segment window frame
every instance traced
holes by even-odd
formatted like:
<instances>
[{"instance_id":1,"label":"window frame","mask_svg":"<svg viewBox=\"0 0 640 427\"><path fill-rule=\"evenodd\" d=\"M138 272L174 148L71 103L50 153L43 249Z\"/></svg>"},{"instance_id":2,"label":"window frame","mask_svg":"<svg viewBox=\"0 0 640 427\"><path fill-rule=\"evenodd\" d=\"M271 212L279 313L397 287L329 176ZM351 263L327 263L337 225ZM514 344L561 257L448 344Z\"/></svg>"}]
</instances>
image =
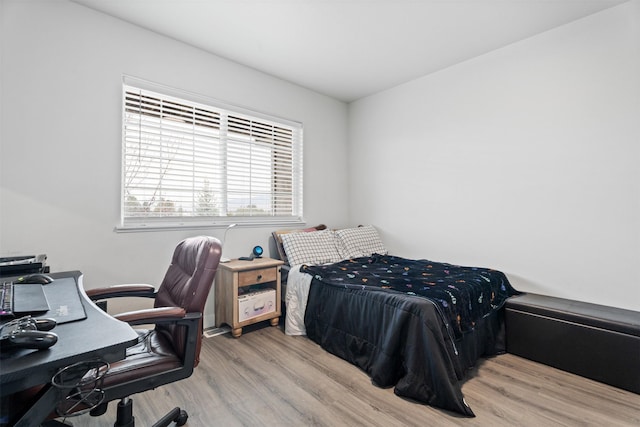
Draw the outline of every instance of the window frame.
<instances>
[{"instance_id":1,"label":"window frame","mask_svg":"<svg viewBox=\"0 0 640 427\"><path fill-rule=\"evenodd\" d=\"M123 76L122 82L121 115L121 163L120 220L114 231L122 232L223 228L231 224L251 226L283 226L304 224L303 211L303 130L302 123L262 113L242 107L225 103L208 97L129 76ZM243 216L229 215L228 203L229 175L227 157L223 159L222 184L224 188L221 193L224 197L220 207L224 210L221 215L211 216L195 215L195 210L188 215L146 216L127 216L125 210L127 194L126 171L127 167L126 128L126 97L128 87L166 97L170 101L177 100L186 104L192 104L196 107L203 106L221 112L223 116L230 115L253 121L260 125L266 123L279 127L292 128L291 157L291 207L292 215L251 215ZM232 138L227 136L227 121L220 125L219 149L227 156L227 149ZM273 201L276 196L275 190L277 179L269 174L271 185L270 196ZM272 160L270 174L275 173L276 162ZM251 189L249 194L256 195ZM249 145L256 145L253 140ZM277 209L272 205L272 212ZM197 196L192 193L192 199ZM288 174L284 176L288 179Z\"/></svg>"}]
</instances>

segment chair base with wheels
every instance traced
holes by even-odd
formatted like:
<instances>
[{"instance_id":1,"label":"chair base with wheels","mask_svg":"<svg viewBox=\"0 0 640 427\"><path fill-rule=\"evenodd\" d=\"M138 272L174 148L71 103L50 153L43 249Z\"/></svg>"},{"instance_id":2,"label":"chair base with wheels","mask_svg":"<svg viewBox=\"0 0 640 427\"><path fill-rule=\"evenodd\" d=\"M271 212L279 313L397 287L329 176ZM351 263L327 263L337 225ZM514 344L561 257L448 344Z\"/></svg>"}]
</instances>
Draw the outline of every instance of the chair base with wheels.
<instances>
[{"instance_id":1,"label":"chair base with wheels","mask_svg":"<svg viewBox=\"0 0 640 427\"><path fill-rule=\"evenodd\" d=\"M133 400L128 397L121 399L117 406L117 411L116 422L114 423L114 427L134 427L135 423L135 418L133 415ZM188 417L187 412L178 407L176 407L155 423L152 427L168 427L171 423L175 422L177 426L182 426L186 424ZM106 403L103 408L106 412Z\"/></svg>"}]
</instances>

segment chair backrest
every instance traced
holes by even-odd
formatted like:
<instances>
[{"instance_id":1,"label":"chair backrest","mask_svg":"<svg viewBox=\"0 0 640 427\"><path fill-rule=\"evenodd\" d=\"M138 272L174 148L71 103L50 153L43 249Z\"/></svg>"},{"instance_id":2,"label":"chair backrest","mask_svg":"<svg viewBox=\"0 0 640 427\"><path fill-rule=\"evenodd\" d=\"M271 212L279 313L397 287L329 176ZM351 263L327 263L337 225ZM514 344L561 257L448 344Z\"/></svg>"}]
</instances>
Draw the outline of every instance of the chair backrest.
<instances>
[{"instance_id":1,"label":"chair backrest","mask_svg":"<svg viewBox=\"0 0 640 427\"><path fill-rule=\"evenodd\" d=\"M199 236L185 239L178 244L173 254L172 261L158 290L154 307L183 307L188 314L196 312L202 313L216 273L221 255L221 244L218 239L207 236ZM166 336L174 344L174 348L180 357L184 357L182 344L185 340L185 327L158 325L156 330ZM195 366L199 361L202 332L202 320L201 318L195 360Z\"/></svg>"}]
</instances>

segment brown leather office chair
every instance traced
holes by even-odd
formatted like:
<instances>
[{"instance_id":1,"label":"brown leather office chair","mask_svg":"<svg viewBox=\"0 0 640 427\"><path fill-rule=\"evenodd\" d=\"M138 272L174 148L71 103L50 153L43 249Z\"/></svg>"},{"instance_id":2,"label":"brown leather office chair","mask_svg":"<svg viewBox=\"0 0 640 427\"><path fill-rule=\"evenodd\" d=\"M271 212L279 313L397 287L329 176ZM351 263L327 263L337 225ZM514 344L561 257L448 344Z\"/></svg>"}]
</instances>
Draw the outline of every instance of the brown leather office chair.
<instances>
[{"instance_id":1,"label":"brown leather office chair","mask_svg":"<svg viewBox=\"0 0 640 427\"><path fill-rule=\"evenodd\" d=\"M137 331L139 335L138 344L128 349L126 359L111 364L103 379L101 387L104 393L103 403L91 411L92 415L103 415L109 401L120 399L115 427L134 426L131 395L189 377L198 363L202 336L202 313L221 257L221 243L213 237L201 236L186 239L178 244L174 252L171 263L157 292L152 285L117 285L106 288L87 290L87 294L94 302L115 297L131 296L155 298L154 308L119 314L114 317L134 325L156 324L154 329ZM186 411L175 408L158 422L154 426L167 426L173 421L182 426L187 420Z\"/></svg>"}]
</instances>

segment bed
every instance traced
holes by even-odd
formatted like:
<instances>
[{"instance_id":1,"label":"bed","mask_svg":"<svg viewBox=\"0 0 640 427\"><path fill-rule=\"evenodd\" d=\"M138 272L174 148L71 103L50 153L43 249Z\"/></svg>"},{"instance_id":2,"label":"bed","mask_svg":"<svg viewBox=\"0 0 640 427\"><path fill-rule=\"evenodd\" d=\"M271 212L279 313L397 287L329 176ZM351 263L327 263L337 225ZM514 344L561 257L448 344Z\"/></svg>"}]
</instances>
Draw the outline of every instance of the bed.
<instances>
[{"instance_id":1,"label":"bed","mask_svg":"<svg viewBox=\"0 0 640 427\"><path fill-rule=\"evenodd\" d=\"M475 415L462 396L461 384L470 368L481 358L504 352L504 305L508 297L517 293L502 272L486 268L460 266L421 259L409 259L387 254L374 226L338 230L308 230L304 233L288 233L281 236L283 250L291 269L288 275L285 298L286 309L285 332L290 335L306 335L327 351L350 362L367 372L376 386L394 388L394 394L471 417Z\"/></svg>"}]
</instances>

